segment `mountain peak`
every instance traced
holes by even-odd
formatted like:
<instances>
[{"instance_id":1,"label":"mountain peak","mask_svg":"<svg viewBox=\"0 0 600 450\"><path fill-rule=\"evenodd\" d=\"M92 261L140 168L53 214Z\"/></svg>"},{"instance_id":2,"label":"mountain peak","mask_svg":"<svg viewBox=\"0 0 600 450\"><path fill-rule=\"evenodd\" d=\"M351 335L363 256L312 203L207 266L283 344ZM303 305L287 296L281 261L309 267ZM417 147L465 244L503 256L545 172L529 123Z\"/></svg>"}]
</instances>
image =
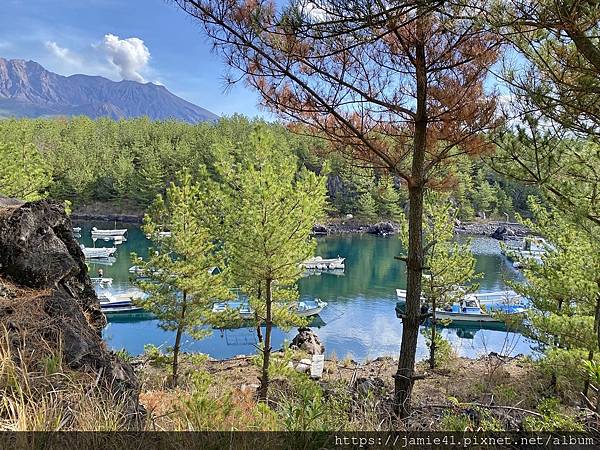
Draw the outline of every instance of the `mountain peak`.
<instances>
[{"instance_id":1,"label":"mountain peak","mask_svg":"<svg viewBox=\"0 0 600 450\"><path fill-rule=\"evenodd\" d=\"M10 60L0 57L0 117L28 117L86 115L92 118L105 117L116 119L146 116L153 120L175 119L191 123L217 120L218 116L207 110L184 100L171 93L165 86L149 82L143 83L127 80L116 82L100 76L77 74L66 77L47 70L37 62L18 59Z\"/></svg>"}]
</instances>

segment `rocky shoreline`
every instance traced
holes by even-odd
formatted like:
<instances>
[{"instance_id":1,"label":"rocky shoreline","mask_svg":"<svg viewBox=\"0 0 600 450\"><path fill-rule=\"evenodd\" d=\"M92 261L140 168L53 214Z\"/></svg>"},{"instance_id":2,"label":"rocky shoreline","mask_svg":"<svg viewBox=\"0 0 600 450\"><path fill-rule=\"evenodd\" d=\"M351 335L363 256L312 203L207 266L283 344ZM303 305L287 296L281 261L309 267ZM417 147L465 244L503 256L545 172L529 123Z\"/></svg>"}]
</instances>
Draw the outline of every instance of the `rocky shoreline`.
<instances>
[{"instance_id":1,"label":"rocky shoreline","mask_svg":"<svg viewBox=\"0 0 600 450\"><path fill-rule=\"evenodd\" d=\"M141 225L143 221L143 215L127 214L112 214L98 213L80 212L74 211L71 215L71 219L74 221L105 221L125 223L130 224Z\"/></svg>"},{"instance_id":2,"label":"rocky shoreline","mask_svg":"<svg viewBox=\"0 0 600 450\"><path fill-rule=\"evenodd\" d=\"M530 230L521 224L515 223L496 221L490 221L486 222L458 222L455 226L455 233L464 234L486 236L501 240L519 239L531 234ZM384 221L373 224L367 224L356 221L342 221L335 219L331 221L323 224L316 224L313 228L314 235L324 235L350 233L364 233L382 236L394 235L399 232L399 224L388 221Z\"/></svg>"},{"instance_id":3,"label":"rocky shoreline","mask_svg":"<svg viewBox=\"0 0 600 450\"><path fill-rule=\"evenodd\" d=\"M325 222L313 225L313 235L330 235L352 233L361 233L382 236L396 235L399 231L399 224L391 221L383 221L375 223L367 223L354 219L331 218ZM526 227L518 223L499 221L487 221L483 222L456 222L455 233L493 237L499 240L516 239L532 234ZM143 221L143 214L138 213L105 212L86 209L76 210L71 213L71 219L75 221L106 221L137 225L141 225Z\"/></svg>"}]
</instances>

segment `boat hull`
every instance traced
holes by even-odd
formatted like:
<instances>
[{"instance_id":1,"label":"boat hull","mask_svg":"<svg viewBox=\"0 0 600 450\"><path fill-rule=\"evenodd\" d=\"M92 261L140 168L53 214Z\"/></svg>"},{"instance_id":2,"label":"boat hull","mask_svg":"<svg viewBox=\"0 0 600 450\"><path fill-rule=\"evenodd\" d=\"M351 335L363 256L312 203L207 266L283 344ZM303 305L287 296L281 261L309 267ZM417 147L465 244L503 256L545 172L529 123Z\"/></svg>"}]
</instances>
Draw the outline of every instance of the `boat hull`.
<instances>
[{"instance_id":1,"label":"boat hull","mask_svg":"<svg viewBox=\"0 0 600 450\"><path fill-rule=\"evenodd\" d=\"M103 237L122 237L126 234L128 230L126 229L103 230L102 230L93 228L91 232L92 236Z\"/></svg>"},{"instance_id":2,"label":"boat hull","mask_svg":"<svg viewBox=\"0 0 600 450\"><path fill-rule=\"evenodd\" d=\"M504 323L503 321L486 314L477 314L457 313L442 311L436 311L436 320L450 320L454 323L474 323L472 324L481 323Z\"/></svg>"}]
</instances>

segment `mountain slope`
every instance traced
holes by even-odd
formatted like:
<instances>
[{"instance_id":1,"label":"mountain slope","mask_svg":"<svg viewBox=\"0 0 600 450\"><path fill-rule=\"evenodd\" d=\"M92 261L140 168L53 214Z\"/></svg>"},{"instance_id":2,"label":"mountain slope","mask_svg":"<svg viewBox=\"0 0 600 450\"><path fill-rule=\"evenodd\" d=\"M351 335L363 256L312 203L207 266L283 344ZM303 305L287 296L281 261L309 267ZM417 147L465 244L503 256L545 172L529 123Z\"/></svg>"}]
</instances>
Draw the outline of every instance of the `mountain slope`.
<instances>
[{"instance_id":1,"label":"mountain slope","mask_svg":"<svg viewBox=\"0 0 600 450\"><path fill-rule=\"evenodd\" d=\"M177 97L162 86L151 83L144 84L132 81L115 82L99 76L75 75L65 77L46 70L36 62L20 60L8 60L0 57L0 117L25 117L86 115L93 118L108 117L115 119L147 116L153 120L176 119L192 123L217 120L218 116L207 110Z\"/></svg>"}]
</instances>

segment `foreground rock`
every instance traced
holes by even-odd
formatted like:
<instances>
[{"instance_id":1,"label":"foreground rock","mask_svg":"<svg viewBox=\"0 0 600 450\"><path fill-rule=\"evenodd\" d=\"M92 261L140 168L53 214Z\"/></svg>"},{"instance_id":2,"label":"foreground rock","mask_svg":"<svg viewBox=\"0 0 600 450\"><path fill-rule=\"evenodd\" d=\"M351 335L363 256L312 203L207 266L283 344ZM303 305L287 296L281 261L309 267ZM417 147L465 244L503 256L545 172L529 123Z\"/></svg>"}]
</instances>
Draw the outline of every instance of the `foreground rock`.
<instances>
[{"instance_id":1,"label":"foreground rock","mask_svg":"<svg viewBox=\"0 0 600 450\"><path fill-rule=\"evenodd\" d=\"M11 344L15 350L27 349L33 364L48 351L61 354L63 362L71 369L94 374L99 384L120 397L126 404L131 417L135 419L139 413L138 395L139 387L137 379L131 366L121 361L107 350L100 334L106 322L88 275L82 251L73 236L71 221L60 204L47 201L39 201L25 204L0 198L0 325L8 330Z\"/></svg>"},{"instance_id":2,"label":"foreground rock","mask_svg":"<svg viewBox=\"0 0 600 450\"><path fill-rule=\"evenodd\" d=\"M290 344L290 348L297 350L303 350L312 355L319 354L317 355L324 354L325 349L318 336L309 328L305 327L298 328L298 334L294 338Z\"/></svg>"}]
</instances>

